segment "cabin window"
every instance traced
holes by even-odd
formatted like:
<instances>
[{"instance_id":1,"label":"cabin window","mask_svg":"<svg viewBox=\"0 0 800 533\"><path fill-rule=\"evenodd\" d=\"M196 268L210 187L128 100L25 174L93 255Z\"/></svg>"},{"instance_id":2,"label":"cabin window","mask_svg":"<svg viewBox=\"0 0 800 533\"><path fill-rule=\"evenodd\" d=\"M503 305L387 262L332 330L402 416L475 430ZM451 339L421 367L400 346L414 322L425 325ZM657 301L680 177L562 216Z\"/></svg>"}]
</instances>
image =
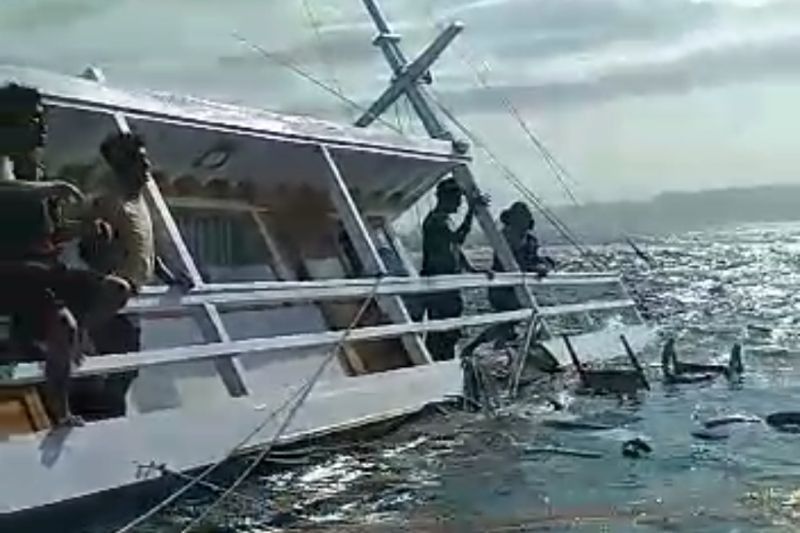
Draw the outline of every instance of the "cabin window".
<instances>
[{"instance_id":1,"label":"cabin window","mask_svg":"<svg viewBox=\"0 0 800 533\"><path fill-rule=\"evenodd\" d=\"M206 282L220 282L274 280L276 276L272 265L273 261L260 230L253 211L172 206L172 211L185 242Z\"/></svg>"}]
</instances>

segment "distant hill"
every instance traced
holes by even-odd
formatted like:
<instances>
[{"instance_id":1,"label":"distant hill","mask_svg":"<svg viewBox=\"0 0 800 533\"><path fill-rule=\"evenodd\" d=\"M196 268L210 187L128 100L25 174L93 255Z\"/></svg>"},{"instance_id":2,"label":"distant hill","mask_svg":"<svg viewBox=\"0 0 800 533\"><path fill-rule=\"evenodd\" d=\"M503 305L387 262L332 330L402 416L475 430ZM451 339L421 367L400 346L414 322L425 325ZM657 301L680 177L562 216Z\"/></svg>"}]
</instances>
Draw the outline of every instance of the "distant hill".
<instances>
[{"instance_id":1,"label":"distant hill","mask_svg":"<svg viewBox=\"0 0 800 533\"><path fill-rule=\"evenodd\" d=\"M627 233L656 235L679 232L735 223L770 222L800 220L800 186L790 185L774 185L757 187L720 189L695 192L669 192L663 193L646 202L622 202L589 204L579 207L563 207L554 209L560 219L588 242L600 242L618 239L620 235ZM543 237L551 241L558 235L543 219L539 230Z\"/></svg>"},{"instance_id":2,"label":"distant hill","mask_svg":"<svg viewBox=\"0 0 800 533\"><path fill-rule=\"evenodd\" d=\"M800 220L800 185L772 185L755 187L718 189L693 192L664 192L647 201L600 203L588 204L578 207L557 207L552 210L583 242L600 243L619 240L623 234L646 235L661 235L736 223L769 222ZM551 244L562 242L563 238L557 233L541 214L536 214L537 232L543 241ZM408 233L403 238L411 248L418 249L420 244L420 234ZM474 231L470 239L474 245L485 243L479 231Z\"/></svg>"}]
</instances>

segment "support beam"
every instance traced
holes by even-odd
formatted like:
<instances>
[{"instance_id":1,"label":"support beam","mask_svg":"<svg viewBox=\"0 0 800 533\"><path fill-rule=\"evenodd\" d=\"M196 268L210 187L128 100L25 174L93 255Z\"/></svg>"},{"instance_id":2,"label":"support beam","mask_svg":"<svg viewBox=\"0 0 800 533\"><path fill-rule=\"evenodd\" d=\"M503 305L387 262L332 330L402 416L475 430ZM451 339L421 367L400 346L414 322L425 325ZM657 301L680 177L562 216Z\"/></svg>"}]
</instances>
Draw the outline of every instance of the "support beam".
<instances>
[{"instance_id":1,"label":"support beam","mask_svg":"<svg viewBox=\"0 0 800 533\"><path fill-rule=\"evenodd\" d=\"M459 23L452 23L409 65L398 71L388 87L384 92L364 113L354 124L359 127L366 127L370 125L405 93L409 90L411 86L418 83L420 78L424 75L447 47L463 30L463 26ZM385 35L378 38L386 39Z\"/></svg>"},{"instance_id":2,"label":"support beam","mask_svg":"<svg viewBox=\"0 0 800 533\"><path fill-rule=\"evenodd\" d=\"M321 153L325 163L330 181L330 191L333 202L366 273L369 275L386 276L387 269L372 240L367 227L362 218L336 163L327 147L320 145ZM406 324L412 322L409 313L402 299L396 296L385 298L378 298L378 304L392 322ZM403 344L415 364L429 364L432 360L421 338L417 335L408 335L401 338Z\"/></svg>"},{"instance_id":3,"label":"support beam","mask_svg":"<svg viewBox=\"0 0 800 533\"><path fill-rule=\"evenodd\" d=\"M413 278L419 278L419 273L408 251L394 230L391 223L388 219L382 219L381 221L380 228L384 233L394 249L402 264L409 276Z\"/></svg>"},{"instance_id":4,"label":"support beam","mask_svg":"<svg viewBox=\"0 0 800 533\"><path fill-rule=\"evenodd\" d=\"M147 182L144 191L145 199L150 209L156 231L165 235L164 240L169 247L170 256L177 262L196 287L202 287L204 281L181 235L178 227L156 183L152 179ZM215 359L215 366L230 395L235 397L249 394L243 379L243 369L234 357ZM216 308L211 304L204 304L198 318L204 337L210 342L226 342L231 339ZM106 79L99 68L88 67L81 77L103 84ZM131 130L126 118L122 113L114 113L112 117L119 132L128 134Z\"/></svg>"}]
</instances>

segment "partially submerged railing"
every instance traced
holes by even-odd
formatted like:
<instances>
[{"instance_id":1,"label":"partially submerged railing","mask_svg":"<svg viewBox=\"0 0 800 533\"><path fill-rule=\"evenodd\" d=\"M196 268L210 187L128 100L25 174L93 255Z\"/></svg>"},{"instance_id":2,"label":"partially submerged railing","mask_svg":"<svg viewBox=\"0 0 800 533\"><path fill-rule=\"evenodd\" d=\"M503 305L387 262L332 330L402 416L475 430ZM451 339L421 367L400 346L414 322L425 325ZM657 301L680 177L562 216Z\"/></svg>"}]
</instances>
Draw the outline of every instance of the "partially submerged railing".
<instances>
[{"instance_id":1,"label":"partially submerged railing","mask_svg":"<svg viewBox=\"0 0 800 533\"><path fill-rule=\"evenodd\" d=\"M373 296L421 295L445 291L526 285L530 290L539 287L578 287L603 284L619 284L619 277L607 274L557 274L541 279L520 273L500 273L490 279L483 275L462 275L427 277L386 277L379 280L370 278L315 281L208 284L184 294L161 288L147 288L142 296L131 302L126 311L145 317L186 314L209 305L220 305L226 308L241 306L265 306L290 303L361 299ZM114 374L142 368L186 363L287 349L303 349L335 345L341 340L342 331L327 331L188 345L176 348L159 349L123 354L106 355L90 358L75 372L76 376ZM448 319L353 328L348 337L347 343L400 337L407 335L530 320L536 311L529 308L506 312L493 312ZM634 307L632 300L614 300L539 307L538 313L543 317L602 310L609 311ZM13 378L0 381L0 385L19 385L41 381L43 377L39 365L19 365Z\"/></svg>"}]
</instances>

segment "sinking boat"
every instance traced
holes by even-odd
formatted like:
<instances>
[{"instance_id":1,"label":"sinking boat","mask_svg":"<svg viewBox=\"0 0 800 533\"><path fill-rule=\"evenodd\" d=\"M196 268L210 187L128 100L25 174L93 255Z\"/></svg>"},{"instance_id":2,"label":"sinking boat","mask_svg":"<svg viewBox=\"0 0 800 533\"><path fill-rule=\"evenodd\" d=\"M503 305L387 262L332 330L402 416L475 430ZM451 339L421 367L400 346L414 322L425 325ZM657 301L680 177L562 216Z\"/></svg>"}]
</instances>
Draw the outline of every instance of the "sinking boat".
<instances>
[{"instance_id":1,"label":"sinking boat","mask_svg":"<svg viewBox=\"0 0 800 533\"><path fill-rule=\"evenodd\" d=\"M0 517L10 517L83 499L148 481L141 465L162 465L174 472L187 472L271 444L287 444L408 414L461 393L462 377L459 361L433 362L423 342L426 332L537 320L543 336L540 346L558 364L569 364L569 355L558 337L567 332L584 362L626 355L619 335L623 333L636 351L652 339L652 330L642 319L615 272L555 273L542 279L519 272L489 212L479 212L481 228L509 268L491 279L477 274L421 278L391 224L447 175L454 175L465 188L476 188L463 144L444 138L422 139L172 95L116 89L95 68L74 77L15 67L0 67L0 84L13 81L38 88L44 96L49 130L45 161L49 175L71 179L89 191L103 170L97 147L112 132L134 130L145 137L154 167L154 181L147 186L147 200L170 261L181 266L195 284L187 293L149 285L124 311L140 321L142 351L88 358L74 373L75 379L138 371L128 396L128 415L69 429L51 428L35 386L43 379L39 364L19 364L7 369L0 381L0 456ZM484 312L446 320L411 321L407 304L420 295L457 289L482 289L514 286L525 308L506 312ZM419 77L426 69L406 70Z\"/></svg>"}]
</instances>

